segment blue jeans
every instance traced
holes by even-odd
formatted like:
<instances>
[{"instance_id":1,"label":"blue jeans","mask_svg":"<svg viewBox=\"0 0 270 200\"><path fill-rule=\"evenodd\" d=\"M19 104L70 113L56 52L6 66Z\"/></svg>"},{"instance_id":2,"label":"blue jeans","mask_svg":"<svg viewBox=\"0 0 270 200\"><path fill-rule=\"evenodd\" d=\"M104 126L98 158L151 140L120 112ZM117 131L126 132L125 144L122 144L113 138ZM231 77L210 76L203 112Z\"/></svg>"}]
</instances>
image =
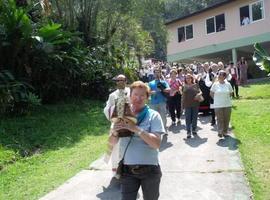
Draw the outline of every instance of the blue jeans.
<instances>
[{"instance_id":1,"label":"blue jeans","mask_svg":"<svg viewBox=\"0 0 270 200\"><path fill-rule=\"evenodd\" d=\"M197 124L198 110L199 110L198 106L194 107L191 107L185 108L185 112L186 128L187 132L192 132L190 131L196 132Z\"/></svg>"},{"instance_id":2,"label":"blue jeans","mask_svg":"<svg viewBox=\"0 0 270 200\"><path fill-rule=\"evenodd\" d=\"M122 196L121 200L136 200L137 198L137 194L140 187L141 186L142 187L143 197L144 200L158 200L159 196L159 187L162 174L161 171L159 164L158 166L150 166L149 169L147 167L147 171L140 173L135 173L137 174L132 173L132 171L125 167L124 168L124 172L122 176L121 177L121 192Z\"/></svg>"}]
</instances>

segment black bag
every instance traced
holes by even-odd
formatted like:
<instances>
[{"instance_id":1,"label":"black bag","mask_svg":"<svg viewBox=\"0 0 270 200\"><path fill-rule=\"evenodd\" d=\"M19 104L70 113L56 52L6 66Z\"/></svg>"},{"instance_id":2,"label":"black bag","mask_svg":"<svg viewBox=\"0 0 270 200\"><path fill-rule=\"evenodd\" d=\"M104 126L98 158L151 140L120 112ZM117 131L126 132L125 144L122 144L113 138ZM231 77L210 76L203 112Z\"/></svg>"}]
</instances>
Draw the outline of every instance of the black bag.
<instances>
[{"instance_id":1,"label":"black bag","mask_svg":"<svg viewBox=\"0 0 270 200\"><path fill-rule=\"evenodd\" d=\"M158 82L157 84L157 88L159 88L163 96L167 98L169 97L169 93L165 92L164 90L166 89L166 85L161 82Z\"/></svg>"},{"instance_id":2,"label":"black bag","mask_svg":"<svg viewBox=\"0 0 270 200\"><path fill-rule=\"evenodd\" d=\"M128 147L133 137L133 134L130 138L130 139L127 145L123 156L121 160L119 161L118 166L116 170L116 173L119 177L120 179L122 175L124 170L124 158Z\"/></svg>"},{"instance_id":3,"label":"black bag","mask_svg":"<svg viewBox=\"0 0 270 200\"><path fill-rule=\"evenodd\" d=\"M124 166L124 159L123 158L119 161L118 166L116 170L116 174L120 176L120 178L123 173L124 168L123 170Z\"/></svg>"}]
</instances>

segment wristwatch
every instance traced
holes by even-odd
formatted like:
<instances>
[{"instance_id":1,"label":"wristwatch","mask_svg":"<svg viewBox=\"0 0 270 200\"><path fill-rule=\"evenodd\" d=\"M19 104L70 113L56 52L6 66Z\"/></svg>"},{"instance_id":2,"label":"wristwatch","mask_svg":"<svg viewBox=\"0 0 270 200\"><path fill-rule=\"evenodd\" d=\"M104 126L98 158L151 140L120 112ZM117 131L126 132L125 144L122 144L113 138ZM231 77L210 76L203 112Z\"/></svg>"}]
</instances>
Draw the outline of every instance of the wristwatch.
<instances>
[{"instance_id":1,"label":"wristwatch","mask_svg":"<svg viewBox=\"0 0 270 200\"><path fill-rule=\"evenodd\" d=\"M142 130L141 128L137 133L139 136L144 132L143 128Z\"/></svg>"}]
</instances>

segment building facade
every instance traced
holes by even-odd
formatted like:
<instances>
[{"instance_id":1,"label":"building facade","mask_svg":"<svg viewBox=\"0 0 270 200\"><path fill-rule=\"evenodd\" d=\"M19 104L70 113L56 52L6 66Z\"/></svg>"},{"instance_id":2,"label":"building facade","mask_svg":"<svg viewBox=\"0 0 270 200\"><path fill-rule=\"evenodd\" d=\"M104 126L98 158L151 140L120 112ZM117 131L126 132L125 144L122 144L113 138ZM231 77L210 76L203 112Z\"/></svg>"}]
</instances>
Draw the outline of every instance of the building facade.
<instances>
[{"instance_id":1,"label":"building facade","mask_svg":"<svg viewBox=\"0 0 270 200\"><path fill-rule=\"evenodd\" d=\"M169 42L167 48L167 60L171 62L187 62L198 61L202 62L207 61L222 61L226 63L230 61L236 62L241 56L248 58L251 62L254 49L253 44L257 42L270 51L270 0L228 0L228 1L221 3L197 12L165 23L169 34Z\"/></svg>"}]
</instances>

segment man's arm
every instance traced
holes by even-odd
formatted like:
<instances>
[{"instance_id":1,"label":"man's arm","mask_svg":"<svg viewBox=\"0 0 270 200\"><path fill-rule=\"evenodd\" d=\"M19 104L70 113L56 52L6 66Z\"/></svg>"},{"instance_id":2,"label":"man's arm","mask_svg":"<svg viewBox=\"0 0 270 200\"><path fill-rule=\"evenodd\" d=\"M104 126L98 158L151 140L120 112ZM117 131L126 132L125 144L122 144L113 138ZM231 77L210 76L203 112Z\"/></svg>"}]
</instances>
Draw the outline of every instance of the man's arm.
<instances>
[{"instance_id":1,"label":"man's arm","mask_svg":"<svg viewBox=\"0 0 270 200\"><path fill-rule=\"evenodd\" d=\"M114 93L110 94L107 103L106 101L106 105L103 111L104 111L104 113L107 119L110 120L111 110L112 106L116 105L115 104L115 98L113 94Z\"/></svg>"}]
</instances>

